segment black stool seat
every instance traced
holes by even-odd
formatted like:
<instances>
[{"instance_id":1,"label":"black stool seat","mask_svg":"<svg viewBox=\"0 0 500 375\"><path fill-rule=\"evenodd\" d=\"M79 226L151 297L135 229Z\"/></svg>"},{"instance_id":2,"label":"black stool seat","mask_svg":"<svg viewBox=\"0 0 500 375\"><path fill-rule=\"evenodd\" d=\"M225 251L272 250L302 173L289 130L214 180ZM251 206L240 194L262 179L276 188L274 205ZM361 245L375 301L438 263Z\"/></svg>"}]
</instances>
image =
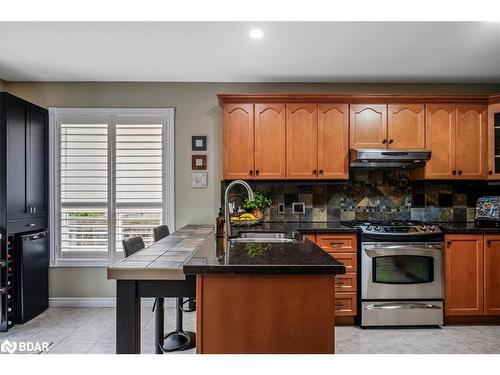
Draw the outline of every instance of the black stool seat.
<instances>
[{"instance_id":1,"label":"black stool seat","mask_svg":"<svg viewBox=\"0 0 500 375\"><path fill-rule=\"evenodd\" d=\"M184 331L183 326L183 298L176 298L176 330L163 335L164 325L164 318L163 314L164 308L164 298L157 298L155 302L156 309L155 312L155 335L156 353L182 351L194 348L196 344L195 337L195 333L190 331ZM153 229L154 239L155 242L169 235L169 229L167 225L161 225Z\"/></svg>"}]
</instances>

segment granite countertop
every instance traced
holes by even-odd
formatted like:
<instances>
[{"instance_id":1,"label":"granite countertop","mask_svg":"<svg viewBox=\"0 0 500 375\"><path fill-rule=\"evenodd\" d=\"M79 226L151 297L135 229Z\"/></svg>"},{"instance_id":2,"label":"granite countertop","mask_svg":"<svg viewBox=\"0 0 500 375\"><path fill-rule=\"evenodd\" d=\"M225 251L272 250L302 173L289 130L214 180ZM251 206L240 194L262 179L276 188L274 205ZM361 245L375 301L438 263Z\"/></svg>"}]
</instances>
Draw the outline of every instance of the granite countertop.
<instances>
[{"instance_id":1,"label":"granite countertop","mask_svg":"<svg viewBox=\"0 0 500 375\"><path fill-rule=\"evenodd\" d=\"M475 234L500 234L500 228L477 227L474 222L441 222L437 224L439 224L446 234L468 234L466 233Z\"/></svg>"},{"instance_id":2,"label":"granite countertop","mask_svg":"<svg viewBox=\"0 0 500 375\"><path fill-rule=\"evenodd\" d=\"M306 238L301 233L295 232L294 237L295 241L282 243L273 242L231 242L227 243L224 239L208 240L201 243L196 252L184 266L184 272L188 274L209 273L236 274L345 274L345 266ZM262 227L261 230L271 230ZM283 225L279 228L283 232Z\"/></svg>"},{"instance_id":3,"label":"granite countertop","mask_svg":"<svg viewBox=\"0 0 500 375\"><path fill-rule=\"evenodd\" d=\"M184 280L186 274L206 273L285 274L345 274L345 266L306 238L300 233L294 232L294 242L282 243L236 243L231 246L227 245L224 239L216 240L212 225L187 225L144 249L114 264L107 269L108 279L127 280ZM292 234L293 228L286 225L279 224L274 230L285 231ZM271 230L269 226L260 226L260 230Z\"/></svg>"}]
</instances>

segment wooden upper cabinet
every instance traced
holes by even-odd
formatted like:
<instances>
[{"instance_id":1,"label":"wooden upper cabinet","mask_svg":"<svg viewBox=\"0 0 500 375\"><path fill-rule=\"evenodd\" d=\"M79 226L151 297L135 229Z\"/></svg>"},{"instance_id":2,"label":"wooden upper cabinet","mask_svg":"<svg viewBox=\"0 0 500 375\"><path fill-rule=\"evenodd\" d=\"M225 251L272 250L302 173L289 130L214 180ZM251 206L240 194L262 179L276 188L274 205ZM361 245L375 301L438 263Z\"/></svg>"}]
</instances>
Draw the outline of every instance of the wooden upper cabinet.
<instances>
[{"instance_id":1,"label":"wooden upper cabinet","mask_svg":"<svg viewBox=\"0 0 500 375\"><path fill-rule=\"evenodd\" d=\"M488 130L488 179L492 179L496 180L500 179L500 103L499 103L489 105Z\"/></svg>"},{"instance_id":2,"label":"wooden upper cabinet","mask_svg":"<svg viewBox=\"0 0 500 375\"><path fill-rule=\"evenodd\" d=\"M371 148L385 148L387 141L387 105L350 105L350 148L356 149Z\"/></svg>"},{"instance_id":3,"label":"wooden upper cabinet","mask_svg":"<svg viewBox=\"0 0 500 375\"><path fill-rule=\"evenodd\" d=\"M345 104L318 104L318 177L321 179L348 179L349 150L348 125L348 106Z\"/></svg>"},{"instance_id":4,"label":"wooden upper cabinet","mask_svg":"<svg viewBox=\"0 0 500 375\"><path fill-rule=\"evenodd\" d=\"M285 167L286 163L285 140L285 104L255 104L255 179L284 179L286 175Z\"/></svg>"},{"instance_id":5,"label":"wooden upper cabinet","mask_svg":"<svg viewBox=\"0 0 500 375\"><path fill-rule=\"evenodd\" d=\"M456 116L455 109L455 105L451 104L434 104L432 105L427 105L426 116L426 148L431 151L431 159L426 163L425 170L425 178L432 179L453 179L455 168L455 122Z\"/></svg>"},{"instance_id":6,"label":"wooden upper cabinet","mask_svg":"<svg viewBox=\"0 0 500 375\"><path fill-rule=\"evenodd\" d=\"M425 106L422 104L395 104L393 105L388 105L388 117L387 130L388 148L397 149L425 149Z\"/></svg>"},{"instance_id":7,"label":"wooden upper cabinet","mask_svg":"<svg viewBox=\"0 0 500 375\"><path fill-rule=\"evenodd\" d=\"M254 174L254 108L253 104L228 104L223 106L223 175L224 179L246 179L253 178Z\"/></svg>"},{"instance_id":8,"label":"wooden upper cabinet","mask_svg":"<svg viewBox=\"0 0 500 375\"><path fill-rule=\"evenodd\" d=\"M456 105L457 118L456 120L455 153L456 161L457 179L479 179L486 178L487 172L487 110L486 106L480 105Z\"/></svg>"},{"instance_id":9,"label":"wooden upper cabinet","mask_svg":"<svg viewBox=\"0 0 500 375\"><path fill-rule=\"evenodd\" d=\"M485 235L484 240L484 315L500 315L500 235Z\"/></svg>"},{"instance_id":10,"label":"wooden upper cabinet","mask_svg":"<svg viewBox=\"0 0 500 375\"><path fill-rule=\"evenodd\" d=\"M307 104L286 104L286 174L287 178L296 179L317 179L318 161L317 154L318 139L317 104L305 103Z\"/></svg>"},{"instance_id":11,"label":"wooden upper cabinet","mask_svg":"<svg viewBox=\"0 0 500 375\"><path fill-rule=\"evenodd\" d=\"M456 316L483 315L484 309L483 303L484 281L483 266L484 258L483 235L446 235L445 241L445 315Z\"/></svg>"}]
</instances>

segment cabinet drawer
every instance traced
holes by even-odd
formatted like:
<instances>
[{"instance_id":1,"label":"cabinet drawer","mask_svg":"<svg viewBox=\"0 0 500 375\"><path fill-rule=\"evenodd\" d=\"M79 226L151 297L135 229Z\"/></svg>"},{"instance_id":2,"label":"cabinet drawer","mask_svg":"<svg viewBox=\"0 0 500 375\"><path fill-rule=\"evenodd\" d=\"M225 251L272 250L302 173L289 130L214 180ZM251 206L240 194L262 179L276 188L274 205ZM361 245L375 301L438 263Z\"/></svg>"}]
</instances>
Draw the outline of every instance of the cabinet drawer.
<instances>
[{"instance_id":1,"label":"cabinet drawer","mask_svg":"<svg viewBox=\"0 0 500 375\"><path fill-rule=\"evenodd\" d=\"M357 314L357 310L356 293L335 293L335 316L354 316Z\"/></svg>"},{"instance_id":2,"label":"cabinet drawer","mask_svg":"<svg viewBox=\"0 0 500 375\"><path fill-rule=\"evenodd\" d=\"M47 228L47 217L36 217L38 218L33 218L20 220L10 221L7 224L7 233L18 233L31 231L43 229Z\"/></svg>"},{"instance_id":3,"label":"cabinet drawer","mask_svg":"<svg viewBox=\"0 0 500 375\"><path fill-rule=\"evenodd\" d=\"M331 256L335 258L340 262L344 264L346 268L346 272L349 273L356 272L357 270L357 254L355 253L344 253L340 252L342 253L329 253Z\"/></svg>"},{"instance_id":4,"label":"cabinet drawer","mask_svg":"<svg viewBox=\"0 0 500 375\"><path fill-rule=\"evenodd\" d=\"M316 244L324 250L328 252L356 252L357 248L357 236L349 234L335 235L318 234L316 237Z\"/></svg>"},{"instance_id":5,"label":"cabinet drawer","mask_svg":"<svg viewBox=\"0 0 500 375\"><path fill-rule=\"evenodd\" d=\"M345 274L340 274L335 276L335 289L334 287L335 292L355 292L357 289L357 277L356 273L349 273Z\"/></svg>"}]
</instances>

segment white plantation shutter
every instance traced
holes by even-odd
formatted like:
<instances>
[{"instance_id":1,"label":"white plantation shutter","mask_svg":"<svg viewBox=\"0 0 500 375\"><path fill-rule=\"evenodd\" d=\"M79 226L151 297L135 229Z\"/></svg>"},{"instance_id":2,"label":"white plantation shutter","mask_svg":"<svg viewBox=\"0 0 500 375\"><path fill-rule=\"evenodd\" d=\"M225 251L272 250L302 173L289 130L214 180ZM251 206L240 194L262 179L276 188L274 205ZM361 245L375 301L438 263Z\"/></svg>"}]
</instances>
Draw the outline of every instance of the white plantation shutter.
<instances>
[{"instance_id":1,"label":"white plantation shutter","mask_svg":"<svg viewBox=\"0 0 500 375\"><path fill-rule=\"evenodd\" d=\"M52 147L53 161L54 205L51 211L54 243L53 256L56 264L82 264L91 260L107 264L123 255L121 239L133 236L142 236L146 245L153 241L153 227L165 223L173 228L173 109L155 110L51 109L51 117L55 131L52 138L56 147Z\"/></svg>"}]
</instances>

